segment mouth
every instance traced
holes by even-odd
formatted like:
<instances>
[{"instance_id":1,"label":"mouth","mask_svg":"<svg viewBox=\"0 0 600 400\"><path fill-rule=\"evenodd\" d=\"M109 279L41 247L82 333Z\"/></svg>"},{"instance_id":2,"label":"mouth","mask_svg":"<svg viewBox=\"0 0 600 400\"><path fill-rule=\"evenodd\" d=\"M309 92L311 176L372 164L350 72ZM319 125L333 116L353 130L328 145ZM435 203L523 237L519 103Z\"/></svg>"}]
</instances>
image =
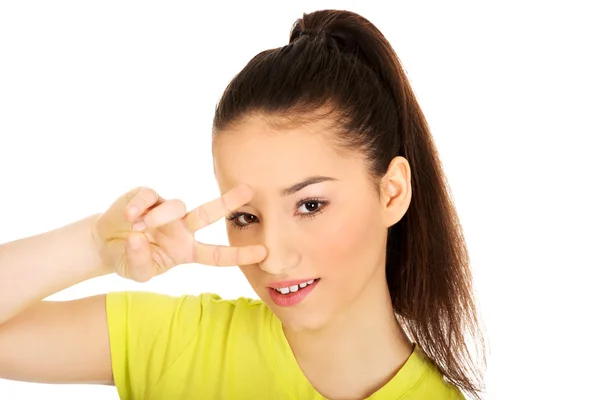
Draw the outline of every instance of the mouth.
<instances>
[{"instance_id":1,"label":"mouth","mask_svg":"<svg viewBox=\"0 0 600 400\"><path fill-rule=\"evenodd\" d=\"M273 285L278 287L269 287L269 293L274 303L279 306L283 307L287 307L295 305L299 303L311 293L319 282L320 278L303 281L289 282L284 282Z\"/></svg>"},{"instance_id":2,"label":"mouth","mask_svg":"<svg viewBox=\"0 0 600 400\"><path fill-rule=\"evenodd\" d=\"M283 286L277 285L279 287L271 287L271 289L275 290L280 293L284 295L286 295L290 293L294 293L309 286L313 284L320 279L318 278L316 279L312 279L287 286Z\"/></svg>"}]
</instances>

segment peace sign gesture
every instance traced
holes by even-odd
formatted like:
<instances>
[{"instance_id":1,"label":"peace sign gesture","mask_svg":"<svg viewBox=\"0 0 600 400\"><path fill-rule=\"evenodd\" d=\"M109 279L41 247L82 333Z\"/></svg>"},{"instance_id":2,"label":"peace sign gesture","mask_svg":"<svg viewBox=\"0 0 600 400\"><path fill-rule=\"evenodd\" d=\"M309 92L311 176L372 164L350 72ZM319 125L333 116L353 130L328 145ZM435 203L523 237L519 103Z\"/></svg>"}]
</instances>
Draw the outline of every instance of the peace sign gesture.
<instances>
[{"instance_id":1,"label":"peace sign gesture","mask_svg":"<svg viewBox=\"0 0 600 400\"><path fill-rule=\"evenodd\" d=\"M145 187L132 190L119 198L96 221L93 231L94 241L105 264L112 267L118 275L140 282L144 282L180 264L193 263L218 266L231 266L258 263L266 257L266 247L258 245L254 246L234 247L206 244L195 241L194 233L224 217L232 211L249 202L253 194L251 188L246 185L239 185L218 198L187 212L185 204L179 200L164 200L153 190Z\"/></svg>"}]
</instances>

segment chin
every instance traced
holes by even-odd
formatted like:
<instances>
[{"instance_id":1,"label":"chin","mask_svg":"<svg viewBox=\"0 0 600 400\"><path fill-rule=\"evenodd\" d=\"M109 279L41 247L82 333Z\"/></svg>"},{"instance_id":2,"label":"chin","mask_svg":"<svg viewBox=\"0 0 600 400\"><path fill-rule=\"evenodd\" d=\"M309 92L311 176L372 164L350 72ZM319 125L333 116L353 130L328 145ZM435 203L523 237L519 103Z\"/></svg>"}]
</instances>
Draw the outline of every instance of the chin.
<instances>
[{"instance_id":1,"label":"chin","mask_svg":"<svg viewBox=\"0 0 600 400\"><path fill-rule=\"evenodd\" d=\"M287 310L283 313L282 310L274 310L274 312L281 321L284 326L288 329L295 332L304 332L308 333L317 331L323 328L326 324L328 320L321 312L311 313L307 311L301 311Z\"/></svg>"},{"instance_id":2,"label":"chin","mask_svg":"<svg viewBox=\"0 0 600 400\"><path fill-rule=\"evenodd\" d=\"M282 323L286 328L295 332L306 332L317 331L324 327L330 321L331 313L327 312L328 307L325 307L321 298L321 294L317 287L315 287L315 292L310 294L299 303L289 306L283 306L275 302L268 291L271 289L254 287L255 291L265 304Z\"/></svg>"},{"instance_id":3,"label":"chin","mask_svg":"<svg viewBox=\"0 0 600 400\"><path fill-rule=\"evenodd\" d=\"M330 321L329 315L322 305L311 304L312 302L301 303L291 307L281 307L273 303L268 294L264 296L260 296L268 307L282 323L286 329L296 332L305 332L307 333L320 330Z\"/></svg>"}]
</instances>

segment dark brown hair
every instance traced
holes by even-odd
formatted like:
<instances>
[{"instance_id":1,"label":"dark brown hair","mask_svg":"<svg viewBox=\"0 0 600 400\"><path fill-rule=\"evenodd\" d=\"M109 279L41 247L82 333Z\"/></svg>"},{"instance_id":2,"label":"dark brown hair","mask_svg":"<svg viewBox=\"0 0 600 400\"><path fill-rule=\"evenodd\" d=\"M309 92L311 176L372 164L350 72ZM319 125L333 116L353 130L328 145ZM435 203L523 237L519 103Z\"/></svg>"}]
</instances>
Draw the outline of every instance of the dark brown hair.
<instances>
[{"instance_id":1,"label":"dark brown hair","mask_svg":"<svg viewBox=\"0 0 600 400\"><path fill-rule=\"evenodd\" d=\"M479 326L471 282L470 261L460 223L429 127L396 54L381 32L365 18L349 11L324 10L306 14L293 25L288 45L264 51L255 56L228 85L217 107L213 123L213 136L253 115L267 116L276 126L301 124L320 118L331 117L337 130L336 143L346 149L362 152L377 186L394 156L406 157L411 166L412 200L405 217L389 229L386 262L386 277L394 309L410 336L450 382L478 399L483 384L481 377L485 363L484 342ZM477 363L471 344L480 349L481 365ZM474 341L468 344L468 334Z\"/></svg>"}]
</instances>

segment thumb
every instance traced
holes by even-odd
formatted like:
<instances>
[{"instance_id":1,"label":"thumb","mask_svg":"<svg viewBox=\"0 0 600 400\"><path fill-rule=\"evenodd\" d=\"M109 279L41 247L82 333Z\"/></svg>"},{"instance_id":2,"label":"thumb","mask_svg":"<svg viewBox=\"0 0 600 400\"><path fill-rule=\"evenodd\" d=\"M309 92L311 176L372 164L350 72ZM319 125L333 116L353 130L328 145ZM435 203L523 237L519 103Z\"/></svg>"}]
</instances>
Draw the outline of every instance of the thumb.
<instances>
[{"instance_id":1,"label":"thumb","mask_svg":"<svg viewBox=\"0 0 600 400\"><path fill-rule=\"evenodd\" d=\"M125 257L126 257L123 274L133 280L139 282L146 282L157 275L157 266L152 256L152 251L149 240L143 232L133 232L128 235L126 242Z\"/></svg>"}]
</instances>

